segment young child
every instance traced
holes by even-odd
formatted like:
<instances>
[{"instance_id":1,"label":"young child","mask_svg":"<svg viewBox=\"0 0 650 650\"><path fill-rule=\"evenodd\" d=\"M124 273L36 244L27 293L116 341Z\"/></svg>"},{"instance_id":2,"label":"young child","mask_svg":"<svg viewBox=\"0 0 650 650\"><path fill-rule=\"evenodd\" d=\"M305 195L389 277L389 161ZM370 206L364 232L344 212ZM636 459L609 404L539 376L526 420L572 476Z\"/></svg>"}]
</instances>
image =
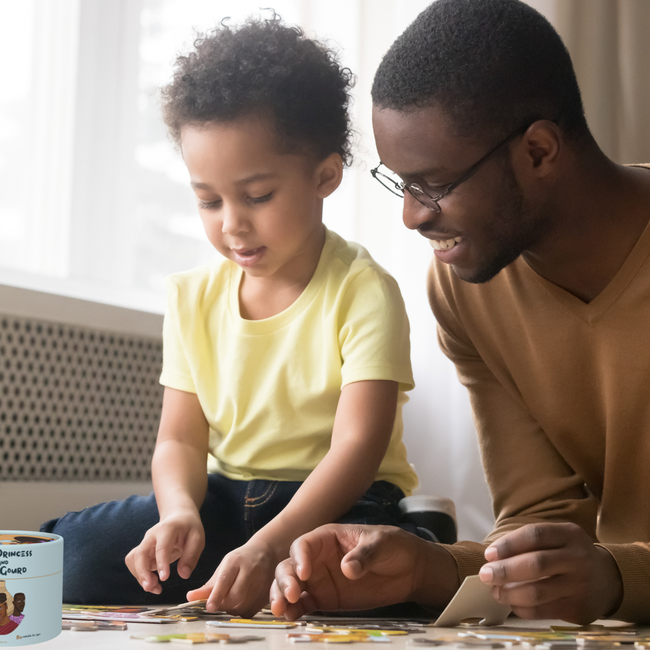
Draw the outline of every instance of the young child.
<instances>
[{"instance_id":1,"label":"young child","mask_svg":"<svg viewBox=\"0 0 650 650\"><path fill-rule=\"evenodd\" d=\"M225 259L168 278L168 310L164 320L163 409L152 467L155 497L136 497L69 514L43 528L65 537L66 558L64 596L65 602L146 603L208 598L208 609L250 616L266 604L276 565L287 557L292 540L319 525L334 521L397 525L400 499L417 484L402 442L401 407L413 383L409 358L408 322L397 284L360 246L344 241L322 224L322 201L338 187L349 153L350 128L347 110L352 73L341 68L332 52L274 16L267 20L250 20L237 29L225 25L198 39L190 55L179 57L172 83L163 90L163 116L187 166L206 236ZM143 590L116 565L120 552ZM214 466L212 473L205 473L209 454Z\"/></svg>"}]
</instances>

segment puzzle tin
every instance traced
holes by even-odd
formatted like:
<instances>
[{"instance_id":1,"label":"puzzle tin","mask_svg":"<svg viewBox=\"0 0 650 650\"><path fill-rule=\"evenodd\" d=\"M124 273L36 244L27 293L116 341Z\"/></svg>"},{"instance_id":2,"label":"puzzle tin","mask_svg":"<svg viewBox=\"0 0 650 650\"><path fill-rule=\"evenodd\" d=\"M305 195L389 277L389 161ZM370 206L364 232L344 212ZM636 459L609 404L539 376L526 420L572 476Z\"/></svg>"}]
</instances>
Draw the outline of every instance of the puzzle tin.
<instances>
[{"instance_id":1,"label":"puzzle tin","mask_svg":"<svg viewBox=\"0 0 650 650\"><path fill-rule=\"evenodd\" d=\"M60 634L62 627L62 594L63 538L53 534L24 531L0 531L0 646L21 646L44 642Z\"/></svg>"}]
</instances>

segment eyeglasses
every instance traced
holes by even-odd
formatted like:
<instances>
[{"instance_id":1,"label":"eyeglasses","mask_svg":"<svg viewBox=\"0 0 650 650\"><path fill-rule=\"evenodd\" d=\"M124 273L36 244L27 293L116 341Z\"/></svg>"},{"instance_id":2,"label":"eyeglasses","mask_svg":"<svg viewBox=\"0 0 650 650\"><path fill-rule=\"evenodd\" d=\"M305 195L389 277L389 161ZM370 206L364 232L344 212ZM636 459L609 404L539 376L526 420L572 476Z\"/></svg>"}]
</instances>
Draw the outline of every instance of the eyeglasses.
<instances>
[{"instance_id":1,"label":"eyeglasses","mask_svg":"<svg viewBox=\"0 0 650 650\"><path fill-rule=\"evenodd\" d=\"M370 170L373 177L384 187L397 196L403 199L405 190L420 203L432 211L442 212L438 202L445 197L462 183L470 179L491 156L511 142L514 138L523 133L529 128L530 123L524 127L520 127L500 142L472 166L456 181L451 184L440 194L434 197L425 192L419 184L413 183L405 183L389 176L378 169L384 164L380 162L376 167Z\"/></svg>"}]
</instances>

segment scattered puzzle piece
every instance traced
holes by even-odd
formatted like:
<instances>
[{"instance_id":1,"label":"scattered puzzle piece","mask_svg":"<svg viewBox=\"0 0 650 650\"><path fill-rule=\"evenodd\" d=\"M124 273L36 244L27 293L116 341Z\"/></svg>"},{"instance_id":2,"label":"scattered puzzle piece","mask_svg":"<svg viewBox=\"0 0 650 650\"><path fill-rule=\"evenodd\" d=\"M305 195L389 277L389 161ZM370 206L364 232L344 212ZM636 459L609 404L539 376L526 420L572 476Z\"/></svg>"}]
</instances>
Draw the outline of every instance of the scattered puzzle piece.
<instances>
[{"instance_id":1,"label":"scattered puzzle piece","mask_svg":"<svg viewBox=\"0 0 650 650\"><path fill-rule=\"evenodd\" d=\"M502 648L506 647L505 643L498 641L492 641L481 639L474 637L463 637L459 635L451 637L446 636L431 638L425 638L419 637L407 640L407 645L421 646L423 647L432 646L457 645L463 647Z\"/></svg>"},{"instance_id":2,"label":"scattered puzzle piece","mask_svg":"<svg viewBox=\"0 0 650 650\"><path fill-rule=\"evenodd\" d=\"M106 621L92 621L62 620L62 630L83 631L88 631L109 630L122 631L127 629L127 624L122 622Z\"/></svg>"},{"instance_id":3,"label":"scattered puzzle piece","mask_svg":"<svg viewBox=\"0 0 650 650\"><path fill-rule=\"evenodd\" d=\"M404 635L408 635L409 631L405 630L401 630L374 628L362 628L340 627L331 627L308 625L307 626L304 633L313 634L347 634L354 633L378 636Z\"/></svg>"},{"instance_id":4,"label":"scattered puzzle piece","mask_svg":"<svg viewBox=\"0 0 650 650\"><path fill-rule=\"evenodd\" d=\"M206 633L197 633L175 634L138 636L134 635L130 637L131 639L142 640L151 643L164 643L199 644L222 643L230 644L237 643L245 643L264 640L265 637L248 635L232 636L228 634L212 633L208 632Z\"/></svg>"},{"instance_id":5,"label":"scattered puzzle piece","mask_svg":"<svg viewBox=\"0 0 650 650\"><path fill-rule=\"evenodd\" d=\"M372 633L368 633L351 630L347 631L339 632L311 633L307 632L293 633L289 633L287 637L291 643L355 643L359 642L364 643L390 643L390 638L382 634L378 631L372 631Z\"/></svg>"},{"instance_id":6,"label":"scattered puzzle piece","mask_svg":"<svg viewBox=\"0 0 650 650\"><path fill-rule=\"evenodd\" d=\"M445 640L419 637L418 638L410 639L406 642L410 645L415 645L423 647L432 646L439 646L449 644Z\"/></svg>"},{"instance_id":7,"label":"scattered puzzle piece","mask_svg":"<svg viewBox=\"0 0 650 650\"><path fill-rule=\"evenodd\" d=\"M235 619L237 618L226 621L218 620L210 620L205 623L209 626L224 627L231 627L267 629L289 629L297 627L299 623L285 621L271 620L273 621L264 620L242 619Z\"/></svg>"},{"instance_id":8,"label":"scattered puzzle piece","mask_svg":"<svg viewBox=\"0 0 650 650\"><path fill-rule=\"evenodd\" d=\"M609 634L582 634L576 637L577 642L582 645L587 645L587 642L616 643L620 643L633 644L637 640L650 640L646 635L643 639L639 639L637 635L614 633Z\"/></svg>"},{"instance_id":9,"label":"scattered puzzle piece","mask_svg":"<svg viewBox=\"0 0 650 650\"><path fill-rule=\"evenodd\" d=\"M172 612L177 614L184 613L197 615L204 612L207 599L200 600L192 601L173 606L169 606L146 610L141 613L144 616L162 615L161 614L167 615Z\"/></svg>"}]
</instances>

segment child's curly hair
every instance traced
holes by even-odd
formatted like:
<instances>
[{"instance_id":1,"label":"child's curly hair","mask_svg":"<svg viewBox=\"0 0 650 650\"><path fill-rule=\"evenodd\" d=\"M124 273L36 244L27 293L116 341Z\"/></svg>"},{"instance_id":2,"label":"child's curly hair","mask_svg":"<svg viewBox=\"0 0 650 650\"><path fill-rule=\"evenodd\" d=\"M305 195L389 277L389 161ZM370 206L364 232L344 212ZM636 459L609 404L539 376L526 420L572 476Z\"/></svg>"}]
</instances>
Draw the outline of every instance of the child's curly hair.
<instances>
[{"instance_id":1,"label":"child's curly hair","mask_svg":"<svg viewBox=\"0 0 650 650\"><path fill-rule=\"evenodd\" d=\"M280 17L274 12L269 19L249 19L236 29L224 24L204 34L199 34L194 42L194 51L177 58L172 82L161 90L163 118L174 141L179 145L182 125L232 121L253 113L269 115L273 122L281 150L290 153L298 151L308 153L320 160L335 152L340 154L346 166L351 162L351 128L348 109L354 77L350 69L341 67L335 53L319 42L305 38L301 29L284 25Z\"/></svg>"}]
</instances>

